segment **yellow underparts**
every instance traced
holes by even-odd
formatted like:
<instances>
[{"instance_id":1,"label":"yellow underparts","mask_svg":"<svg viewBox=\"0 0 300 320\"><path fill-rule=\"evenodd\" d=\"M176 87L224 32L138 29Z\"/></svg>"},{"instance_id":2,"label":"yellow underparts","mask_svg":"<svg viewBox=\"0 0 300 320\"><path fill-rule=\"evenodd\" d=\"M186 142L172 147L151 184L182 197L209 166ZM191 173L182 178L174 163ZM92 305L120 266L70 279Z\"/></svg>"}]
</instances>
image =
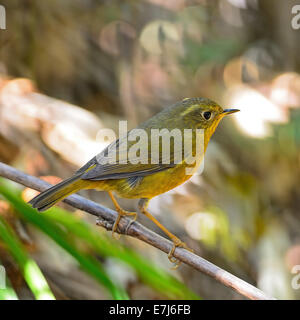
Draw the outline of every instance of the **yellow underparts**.
<instances>
[{"instance_id":1,"label":"yellow underparts","mask_svg":"<svg viewBox=\"0 0 300 320\"><path fill-rule=\"evenodd\" d=\"M144 177L138 182L136 186L130 186L127 179L106 180L100 181L93 181L81 180L84 188L89 189L97 189L103 191L113 191L119 196L125 198L151 198L158 195L168 191L172 189L186 181L192 176L190 172L186 173L186 165L177 165L176 167L172 168L156 173Z\"/></svg>"}]
</instances>

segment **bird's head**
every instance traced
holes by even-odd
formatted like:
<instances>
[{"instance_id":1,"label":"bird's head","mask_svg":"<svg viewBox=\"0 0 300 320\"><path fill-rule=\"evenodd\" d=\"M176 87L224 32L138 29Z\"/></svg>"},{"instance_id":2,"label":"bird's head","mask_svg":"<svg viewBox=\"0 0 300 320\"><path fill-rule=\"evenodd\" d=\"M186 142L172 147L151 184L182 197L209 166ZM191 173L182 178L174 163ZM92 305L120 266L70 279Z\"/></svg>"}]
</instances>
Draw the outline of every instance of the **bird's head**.
<instances>
[{"instance_id":1,"label":"bird's head","mask_svg":"<svg viewBox=\"0 0 300 320\"><path fill-rule=\"evenodd\" d=\"M191 128L203 129L206 131L210 132L210 136L214 132L221 119L225 116L240 111L237 109L224 109L212 100L204 98L187 98L182 101L181 111L180 114L185 124L185 126L189 126Z\"/></svg>"}]
</instances>

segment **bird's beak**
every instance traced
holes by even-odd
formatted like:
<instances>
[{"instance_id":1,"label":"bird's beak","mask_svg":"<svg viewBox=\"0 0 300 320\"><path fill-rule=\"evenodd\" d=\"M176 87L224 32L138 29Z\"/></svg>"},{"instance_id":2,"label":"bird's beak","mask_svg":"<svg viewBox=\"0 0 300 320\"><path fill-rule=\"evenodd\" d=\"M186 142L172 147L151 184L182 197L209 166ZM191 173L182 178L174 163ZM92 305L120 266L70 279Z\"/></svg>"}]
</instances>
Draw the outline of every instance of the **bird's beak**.
<instances>
[{"instance_id":1,"label":"bird's beak","mask_svg":"<svg viewBox=\"0 0 300 320\"><path fill-rule=\"evenodd\" d=\"M227 115L241 111L238 109L225 109L222 114L225 115Z\"/></svg>"}]
</instances>

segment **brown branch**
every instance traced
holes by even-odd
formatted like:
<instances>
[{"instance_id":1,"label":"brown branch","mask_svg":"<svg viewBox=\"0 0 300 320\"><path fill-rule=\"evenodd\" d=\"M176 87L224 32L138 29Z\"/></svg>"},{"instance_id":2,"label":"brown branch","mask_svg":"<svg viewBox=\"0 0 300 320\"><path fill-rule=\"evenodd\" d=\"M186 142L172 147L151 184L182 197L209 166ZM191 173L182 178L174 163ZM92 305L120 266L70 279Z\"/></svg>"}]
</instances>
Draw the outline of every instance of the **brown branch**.
<instances>
[{"instance_id":1,"label":"brown branch","mask_svg":"<svg viewBox=\"0 0 300 320\"><path fill-rule=\"evenodd\" d=\"M199 271L215 279L226 286L233 289L242 295L250 299L261 300L270 300L275 298L267 296L264 292L215 265L195 254L182 248L176 248L174 255L176 258ZM121 234L126 234L143 241L167 253L169 252L172 246L171 242L150 230L137 222L132 222L128 217L123 217L119 224L119 230ZM117 216L116 212L103 206L78 195L71 195L63 201L76 208L98 217L98 224L104 227L108 230L111 230L113 223ZM26 174L14 168L0 162L0 175L10 180L14 181L23 185L39 191L43 191L50 187L50 184L40 179Z\"/></svg>"}]
</instances>

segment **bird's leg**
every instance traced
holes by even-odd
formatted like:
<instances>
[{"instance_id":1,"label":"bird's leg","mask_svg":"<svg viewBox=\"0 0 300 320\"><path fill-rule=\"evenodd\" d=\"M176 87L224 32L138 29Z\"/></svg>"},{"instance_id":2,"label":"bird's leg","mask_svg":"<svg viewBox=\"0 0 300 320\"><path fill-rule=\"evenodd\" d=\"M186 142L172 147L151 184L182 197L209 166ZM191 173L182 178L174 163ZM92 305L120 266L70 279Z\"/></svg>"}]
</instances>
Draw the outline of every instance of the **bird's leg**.
<instances>
[{"instance_id":1,"label":"bird's leg","mask_svg":"<svg viewBox=\"0 0 300 320\"><path fill-rule=\"evenodd\" d=\"M177 237L174 235L166 228L156 219L147 211L147 207L150 200L146 198L142 198L139 203L139 208L141 212L142 213L146 216L162 230L173 242L173 246L169 253L168 254L168 258L170 262L175 264L174 269L175 269L180 265L181 261L180 261L173 256L176 248L181 247L186 249L190 251L193 251L188 246Z\"/></svg>"},{"instance_id":2,"label":"bird's leg","mask_svg":"<svg viewBox=\"0 0 300 320\"><path fill-rule=\"evenodd\" d=\"M133 221L135 221L137 217L137 213L135 212L129 212L121 208L117 201L116 200L112 192L110 191L108 191L108 193L114 204L117 212L118 212L118 216L115 221L112 228L112 234L113 238L118 239L120 238L120 236L118 237L115 236L115 233L117 230L119 222L122 216L134 216ZM127 228L128 230L128 227Z\"/></svg>"}]
</instances>

